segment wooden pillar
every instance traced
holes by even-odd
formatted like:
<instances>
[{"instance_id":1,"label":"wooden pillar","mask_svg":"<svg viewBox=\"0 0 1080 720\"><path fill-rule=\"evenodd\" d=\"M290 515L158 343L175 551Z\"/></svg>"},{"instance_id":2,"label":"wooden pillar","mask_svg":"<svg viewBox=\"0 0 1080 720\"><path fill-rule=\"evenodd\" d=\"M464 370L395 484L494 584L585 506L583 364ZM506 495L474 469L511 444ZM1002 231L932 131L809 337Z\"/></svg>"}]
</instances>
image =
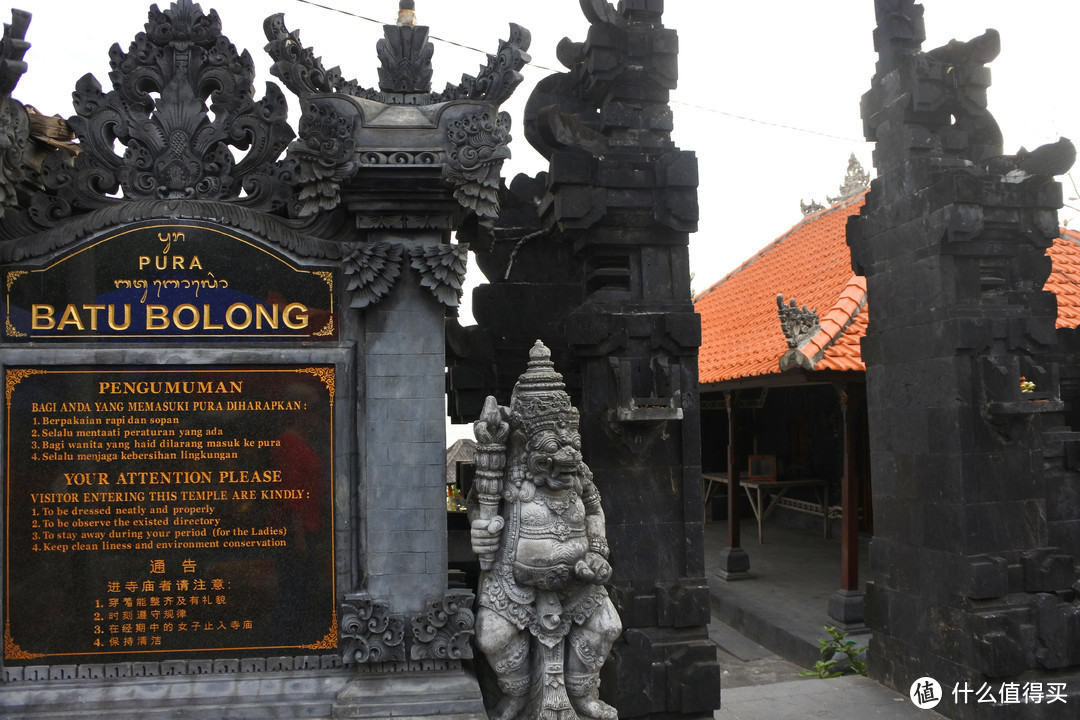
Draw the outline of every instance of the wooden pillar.
<instances>
[{"instance_id":1,"label":"wooden pillar","mask_svg":"<svg viewBox=\"0 0 1080 720\"><path fill-rule=\"evenodd\" d=\"M841 565L841 588L850 591L859 591L858 496L858 482L855 473L854 448L853 448L855 429L853 425L856 414L851 406L852 398L846 386L842 386L839 392L843 426L843 469L841 501L842 505L842 520L841 543L842 560Z\"/></svg>"},{"instance_id":2,"label":"wooden pillar","mask_svg":"<svg viewBox=\"0 0 1080 720\"><path fill-rule=\"evenodd\" d=\"M729 581L745 579L749 579L749 557L745 550L741 548L741 533L738 503L740 490L736 448L735 391L725 393L725 401L728 418L728 459L727 466L728 486L727 509L728 537L728 546L721 551L720 564L718 575L721 579Z\"/></svg>"},{"instance_id":3,"label":"wooden pillar","mask_svg":"<svg viewBox=\"0 0 1080 720\"><path fill-rule=\"evenodd\" d=\"M724 395L728 421L728 438L727 461L728 488L727 505L728 537L728 547L733 548L739 548L741 544L741 528L738 510L738 503L740 487L736 451L736 428L734 406L734 392L729 392Z\"/></svg>"},{"instance_id":4,"label":"wooden pillar","mask_svg":"<svg viewBox=\"0 0 1080 720\"><path fill-rule=\"evenodd\" d=\"M842 419L843 445L843 470L841 495L842 517L841 542L841 577L840 588L829 600L829 615L846 627L862 624L864 616L863 595L859 588L858 481L854 456L854 441L856 429L853 425L857 416L852 406L852 399L848 384L841 384L836 386Z\"/></svg>"}]
</instances>

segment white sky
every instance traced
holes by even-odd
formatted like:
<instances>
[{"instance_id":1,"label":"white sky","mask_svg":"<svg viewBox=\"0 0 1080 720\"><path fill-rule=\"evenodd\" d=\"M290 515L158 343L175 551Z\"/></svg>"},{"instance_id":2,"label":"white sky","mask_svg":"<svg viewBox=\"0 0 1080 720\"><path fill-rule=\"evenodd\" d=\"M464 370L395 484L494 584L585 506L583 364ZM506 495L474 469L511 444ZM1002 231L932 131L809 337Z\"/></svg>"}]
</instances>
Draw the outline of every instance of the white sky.
<instances>
[{"instance_id":1,"label":"white sky","mask_svg":"<svg viewBox=\"0 0 1080 720\"><path fill-rule=\"evenodd\" d=\"M700 166L700 230L690 239L696 291L705 289L800 220L799 201L836 194L852 151L871 170L871 147L862 141L859 99L868 88L876 56L872 48L873 0L833 0L827 3L798 0L667 0L664 23L680 33L680 83L673 95L677 146L697 153ZM1080 142L1080 65L1075 38L1080 24L1080 3L1075 0L923 0L928 37L923 49L932 49L955 37L966 40L993 26L1002 33L1002 53L992 64L990 106L1004 133L1006 153L1067 137ZM29 67L14 96L49 114L71 115L70 93L80 75L90 71L108 88L108 48L116 41L125 49L146 21L147 0L112 0L106 3L47 0L14 0L14 5L31 12ZM419 21L436 37L493 52L513 21L531 30L533 66L525 69L526 81L506 107L515 117L514 157L503 170L508 179L519 171L533 174L545 166L521 133L521 108L533 84L551 70L562 70L554 49L562 37L583 41L588 26L576 0L416 0ZM370 87L377 86L375 43L383 35L380 26L326 7L393 23L397 0L317 0L323 7L299 0L213 0L200 5L218 10L225 32L239 49L247 48L256 62L256 92L260 98L270 77L261 20L274 12L284 12L286 24L331 65ZM484 56L443 42L435 42L435 88L476 72ZM1061 217L1080 227L1080 212L1064 211ZM1078 194L1065 178L1067 198ZM289 113L295 128L298 111Z\"/></svg>"}]
</instances>

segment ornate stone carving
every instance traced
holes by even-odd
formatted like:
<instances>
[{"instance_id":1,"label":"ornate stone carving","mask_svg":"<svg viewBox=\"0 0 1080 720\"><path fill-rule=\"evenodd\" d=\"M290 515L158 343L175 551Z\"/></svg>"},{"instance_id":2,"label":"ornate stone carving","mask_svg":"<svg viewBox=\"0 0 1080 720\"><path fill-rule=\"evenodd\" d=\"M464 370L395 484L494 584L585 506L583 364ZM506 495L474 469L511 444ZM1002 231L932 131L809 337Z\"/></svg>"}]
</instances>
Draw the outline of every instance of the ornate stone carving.
<instances>
[{"instance_id":1,"label":"ornate stone carving","mask_svg":"<svg viewBox=\"0 0 1080 720\"><path fill-rule=\"evenodd\" d=\"M342 262L345 275L349 277L346 287L351 296L350 306L356 308L365 308L378 302L390 292L400 275L404 246L389 242L346 244ZM409 251L412 267L420 276L421 286L427 288L438 301L448 307L457 307L461 299L468 256L468 244L451 244L431 243L412 247ZM402 222L411 221L408 227L424 226L421 218L403 218Z\"/></svg>"},{"instance_id":2,"label":"ornate stone carving","mask_svg":"<svg viewBox=\"0 0 1080 720\"><path fill-rule=\"evenodd\" d=\"M476 77L463 75L462 82L456 87L447 85L445 90L438 96L438 101L443 101L463 99L484 100L495 105L499 105L510 97L523 78L519 71L532 59L526 52L531 44L531 36L528 30L511 22L509 39L500 41L499 49L495 55L488 55L488 61Z\"/></svg>"},{"instance_id":3,"label":"ornate stone carving","mask_svg":"<svg viewBox=\"0 0 1080 720\"><path fill-rule=\"evenodd\" d=\"M509 40L503 41L476 78L464 75L462 83L441 93L431 93L431 61L433 50L425 27L408 24L384 25L384 38L376 45L380 61L380 90L365 89L353 81L343 81L338 67L327 71L312 49L303 47L298 33L289 31L280 14L266 20L267 50L275 62L271 71L305 102L300 141L289 154L297 164L296 179L301 185L301 197L293 213L303 218L336 208L342 201L341 189L360 167L379 166L386 169L431 168L433 177L408 175L404 179L414 184L432 179L452 188L458 204L487 222L498 215L501 166L508 156L510 117L497 109L523 79L519 71L528 60L529 32L513 24ZM460 225L460 218L405 215L396 200L390 212L362 213L354 202L348 206L358 217L358 227L442 228ZM363 110L364 101L407 106L445 105L436 112L412 112L408 121L400 120L401 127L368 127L364 120L373 109ZM361 181L354 184L368 200L381 196ZM348 128L340 115L352 117ZM407 21L411 8L402 8Z\"/></svg>"},{"instance_id":4,"label":"ornate stone carving","mask_svg":"<svg viewBox=\"0 0 1080 720\"><path fill-rule=\"evenodd\" d=\"M363 595L350 595L342 605L341 645L343 652L343 659L346 664L405 661L405 634L404 619L391 614L389 607Z\"/></svg>"},{"instance_id":5,"label":"ornate stone carving","mask_svg":"<svg viewBox=\"0 0 1080 720\"><path fill-rule=\"evenodd\" d=\"M376 303L389 293L399 276L402 257L402 246L387 242L361 243L350 246L343 260L344 272L348 279L346 288L351 298L350 307L363 308Z\"/></svg>"},{"instance_id":6,"label":"ornate stone carving","mask_svg":"<svg viewBox=\"0 0 1080 720\"><path fill-rule=\"evenodd\" d=\"M820 330L819 318L816 309L808 310L804 304L801 309L793 299L785 306L783 295L777 294L778 314L785 339L789 348L796 349L802 346Z\"/></svg>"},{"instance_id":7,"label":"ornate stone carving","mask_svg":"<svg viewBox=\"0 0 1080 720\"><path fill-rule=\"evenodd\" d=\"M304 48L297 32L287 30L282 14L268 17L264 24L264 31L269 42L265 49L275 61L270 72L301 98L312 94L334 92L385 103L428 105L447 101L466 99L484 101L496 106L508 99L523 78L519 71L531 59L527 52L532 37L526 29L511 23L509 38L500 42L497 54L491 55L476 77L465 75L457 86L448 85L441 93L433 93L430 88L432 45L427 38L427 27L384 25L384 39L377 44L377 50L382 66L379 71L381 90L364 88L354 80L344 81L338 67L327 70L312 48Z\"/></svg>"},{"instance_id":8,"label":"ornate stone carving","mask_svg":"<svg viewBox=\"0 0 1080 720\"><path fill-rule=\"evenodd\" d=\"M30 14L19 10L12 10L12 23L5 23L3 36L0 40L0 214L8 207L17 204L17 185L23 174L23 163L29 131L29 124L25 108L10 96L27 67L23 57L30 44L25 41L25 35L30 19Z\"/></svg>"},{"instance_id":9,"label":"ornate stone carving","mask_svg":"<svg viewBox=\"0 0 1080 720\"><path fill-rule=\"evenodd\" d=\"M377 43L377 54L382 64L379 70L380 87L385 93L429 93L431 88L433 45L427 40L428 28L423 26L405 25L384 26L384 38Z\"/></svg>"},{"instance_id":10,"label":"ornate stone carving","mask_svg":"<svg viewBox=\"0 0 1080 720\"><path fill-rule=\"evenodd\" d=\"M500 696L489 716L494 720L521 718L598 718L614 720L617 711L598 699L599 672L621 630L621 622L604 586L611 576L603 512L591 472L582 460L578 411L571 404L561 375L555 371L548 349L538 340L530 352L528 367L517 382L508 409L489 397L482 417L475 424L478 452L477 486L469 501L473 548L481 560L480 598L477 619L477 643L497 675Z\"/></svg>"},{"instance_id":11,"label":"ornate stone carving","mask_svg":"<svg viewBox=\"0 0 1080 720\"><path fill-rule=\"evenodd\" d=\"M98 80L88 73L77 82L73 98L76 115L68 121L81 149L73 159L68 152L51 152L41 164L40 177L44 190L35 194L25 211L5 218L3 235L17 238L45 230L72 216L153 202L159 215L171 209L168 204L189 201L218 202L263 212L279 211L290 194L290 165L277 160L294 135L286 120L287 108L284 96L275 84L267 84L265 97L257 102L251 95L255 68L248 53L239 53L223 33L215 10L205 14L192 0L177 0L165 12L152 5L144 31L136 35L126 54L117 44L110 49L112 91L104 92ZM127 221L136 211L117 210L110 220Z\"/></svg>"},{"instance_id":12,"label":"ornate stone carving","mask_svg":"<svg viewBox=\"0 0 1080 720\"><path fill-rule=\"evenodd\" d=\"M446 129L447 159L443 166L443 177L455 187L454 195L460 204L473 211L482 218L496 218L499 211L499 192L503 160L510 157L509 148L511 119L508 113L496 113L491 109L451 121Z\"/></svg>"},{"instance_id":13,"label":"ornate stone carving","mask_svg":"<svg viewBox=\"0 0 1080 720\"><path fill-rule=\"evenodd\" d=\"M105 95L94 76L86 75L77 83L74 99L77 116L70 121L85 150L75 162L75 186L87 185L88 195L79 197L93 206L100 203L99 194L120 189L128 199L184 198L214 200L238 197L242 188L250 195L253 185L244 186L248 175L266 173L294 135L285 120L287 111L284 97L276 85L268 84L266 97L256 102L247 90L253 85L254 67L248 53L239 54L222 32L216 10L205 14L190 0L179 0L163 13L152 5L144 32L137 34L126 54L115 45L111 51L113 91ZM113 151L113 137L127 148L122 158ZM230 149L247 150L247 154L235 165ZM205 100L210 100L215 119L208 118ZM248 205L259 205L258 199L249 199Z\"/></svg>"},{"instance_id":14,"label":"ornate stone carving","mask_svg":"<svg viewBox=\"0 0 1080 720\"><path fill-rule=\"evenodd\" d=\"M474 597L470 590L450 590L444 597L431 601L424 613L411 619L413 636L410 651L410 660L434 659L439 660L456 660L473 658L471 642L474 632L474 615L472 608Z\"/></svg>"},{"instance_id":15,"label":"ornate stone carving","mask_svg":"<svg viewBox=\"0 0 1080 720\"><path fill-rule=\"evenodd\" d=\"M296 163L295 181L301 186L293 201L294 205L293 212L297 217L311 217L323 211L333 210L339 205L341 184L352 175L360 164L355 154L355 141L353 135L355 121L353 117L338 114L332 105L304 102L300 131L300 139L289 147L289 159Z\"/></svg>"},{"instance_id":16,"label":"ornate stone carving","mask_svg":"<svg viewBox=\"0 0 1080 720\"><path fill-rule=\"evenodd\" d=\"M279 13L266 18L263 25L264 33L269 42L264 48L270 57L275 61L270 70L271 74L280 79L288 89L301 98L314 93L333 92L340 81L340 69L336 67L328 71L322 67L321 58L315 57L313 48L304 48L301 42L298 31L289 31L284 22L284 13Z\"/></svg>"},{"instance_id":17,"label":"ornate stone carving","mask_svg":"<svg viewBox=\"0 0 1080 720\"><path fill-rule=\"evenodd\" d=\"M440 303L448 307L457 307L462 296L468 256L468 245L463 243L456 244L433 244L414 247L410 251L412 268L421 274L421 286L428 288Z\"/></svg>"},{"instance_id":18,"label":"ornate stone carving","mask_svg":"<svg viewBox=\"0 0 1080 720\"><path fill-rule=\"evenodd\" d=\"M849 157L847 170L843 182L838 189L840 193L836 196L827 196L827 202L830 206L848 198L852 197L869 188L871 179L869 173L861 164L853 153Z\"/></svg>"}]
</instances>

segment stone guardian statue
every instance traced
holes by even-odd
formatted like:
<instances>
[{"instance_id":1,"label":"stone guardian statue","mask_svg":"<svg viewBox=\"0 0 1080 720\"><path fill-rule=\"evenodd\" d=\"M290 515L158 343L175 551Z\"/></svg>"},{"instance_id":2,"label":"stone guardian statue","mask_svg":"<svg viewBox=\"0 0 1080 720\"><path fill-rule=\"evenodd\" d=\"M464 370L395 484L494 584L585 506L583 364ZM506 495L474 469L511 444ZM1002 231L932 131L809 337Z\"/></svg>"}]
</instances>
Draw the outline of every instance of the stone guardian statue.
<instances>
[{"instance_id":1,"label":"stone guardian statue","mask_svg":"<svg viewBox=\"0 0 1080 720\"><path fill-rule=\"evenodd\" d=\"M498 405L494 397L487 397L481 418L473 425L476 439L476 478L468 502L472 545L480 560L479 608L476 620L476 641L497 676L500 697L489 713L490 720L616 720L618 711L598 698L599 672L623 626L604 586L612 575L600 496L582 459L578 410L572 406L561 375L554 370L549 349L538 340L530 351L528 366L515 385L509 408Z\"/></svg>"}]
</instances>

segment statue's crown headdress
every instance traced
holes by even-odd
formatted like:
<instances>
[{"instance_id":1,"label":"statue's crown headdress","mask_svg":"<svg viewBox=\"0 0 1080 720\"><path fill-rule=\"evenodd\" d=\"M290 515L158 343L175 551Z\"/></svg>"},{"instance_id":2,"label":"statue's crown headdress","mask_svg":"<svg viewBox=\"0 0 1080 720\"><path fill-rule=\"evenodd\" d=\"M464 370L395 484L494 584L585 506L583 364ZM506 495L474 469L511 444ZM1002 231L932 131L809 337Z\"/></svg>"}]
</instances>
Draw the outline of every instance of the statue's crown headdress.
<instances>
[{"instance_id":1,"label":"statue's crown headdress","mask_svg":"<svg viewBox=\"0 0 1080 720\"><path fill-rule=\"evenodd\" d=\"M550 350L538 339L530 350L527 368L520 376L513 391L511 399L511 413L524 427L528 434L545 426L552 426L561 421L577 421L578 412L572 405L561 374L555 371Z\"/></svg>"}]
</instances>

